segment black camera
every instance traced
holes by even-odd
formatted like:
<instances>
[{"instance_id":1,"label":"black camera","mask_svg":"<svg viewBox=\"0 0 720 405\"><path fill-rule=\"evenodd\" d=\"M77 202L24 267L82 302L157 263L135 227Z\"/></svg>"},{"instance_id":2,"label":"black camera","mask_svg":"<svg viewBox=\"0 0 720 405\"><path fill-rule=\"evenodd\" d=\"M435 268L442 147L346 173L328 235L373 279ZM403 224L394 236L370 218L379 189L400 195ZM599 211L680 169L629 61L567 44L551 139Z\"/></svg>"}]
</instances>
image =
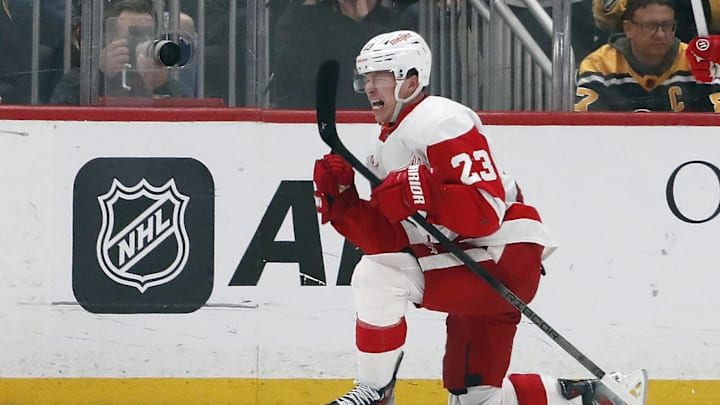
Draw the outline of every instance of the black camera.
<instances>
[{"instance_id":1,"label":"black camera","mask_svg":"<svg viewBox=\"0 0 720 405\"><path fill-rule=\"evenodd\" d=\"M152 58L160 67L182 67L186 65L191 61L193 53L193 40L191 35L186 33L164 33L157 36L153 35L150 27L136 26L130 26L128 36L128 44L130 59L131 63L136 64L137 52L147 57Z\"/></svg>"}]
</instances>

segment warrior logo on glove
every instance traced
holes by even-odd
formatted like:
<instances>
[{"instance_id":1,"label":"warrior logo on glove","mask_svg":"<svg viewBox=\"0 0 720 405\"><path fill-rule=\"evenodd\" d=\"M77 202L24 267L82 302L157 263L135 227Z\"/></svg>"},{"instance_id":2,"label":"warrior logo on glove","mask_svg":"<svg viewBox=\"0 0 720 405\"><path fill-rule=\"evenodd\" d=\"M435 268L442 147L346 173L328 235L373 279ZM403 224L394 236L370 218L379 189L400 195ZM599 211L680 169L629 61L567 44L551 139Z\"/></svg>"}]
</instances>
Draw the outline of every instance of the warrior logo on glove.
<instances>
[{"instance_id":1,"label":"warrior logo on glove","mask_svg":"<svg viewBox=\"0 0 720 405\"><path fill-rule=\"evenodd\" d=\"M411 165L406 168L390 173L382 183L372 193L371 204L377 207L393 223L399 222L419 211L429 212L431 210L432 180L431 171L424 165Z\"/></svg>"}]
</instances>

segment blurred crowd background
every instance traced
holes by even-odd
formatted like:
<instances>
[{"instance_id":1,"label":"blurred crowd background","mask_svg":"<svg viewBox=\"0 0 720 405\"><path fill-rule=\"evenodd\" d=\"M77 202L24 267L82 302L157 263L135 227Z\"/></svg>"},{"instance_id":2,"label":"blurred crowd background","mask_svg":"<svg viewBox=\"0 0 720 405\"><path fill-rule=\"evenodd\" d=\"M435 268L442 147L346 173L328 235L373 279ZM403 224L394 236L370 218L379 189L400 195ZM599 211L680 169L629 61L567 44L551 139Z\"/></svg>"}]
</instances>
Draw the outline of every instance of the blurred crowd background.
<instances>
[{"instance_id":1,"label":"blurred crowd background","mask_svg":"<svg viewBox=\"0 0 720 405\"><path fill-rule=\"evenodd\" d=\"M429 93L449 97L478 110L526 110L569 111L573 109L577 68L583 58L607 42L609 36L622 30L614 4L625 0L167 0L3 0L0 15L0 96L3 104L126 105L215 105L292 109L314 109L315 71L325 59L338 59L342 69L338 99L338 108L367 109L365 97L352 91L353 60L366 40L379 33L399 29L414 29L424 36L432 49L434 60ZM678 38L687 42L696 34L688 0L679 0L676 12ZM138 34L137 26L148 10L152 27ZM714 1L703 0L711 28ZM150 65L140 59L150 57Z\"/></svg>"}]
</instances>

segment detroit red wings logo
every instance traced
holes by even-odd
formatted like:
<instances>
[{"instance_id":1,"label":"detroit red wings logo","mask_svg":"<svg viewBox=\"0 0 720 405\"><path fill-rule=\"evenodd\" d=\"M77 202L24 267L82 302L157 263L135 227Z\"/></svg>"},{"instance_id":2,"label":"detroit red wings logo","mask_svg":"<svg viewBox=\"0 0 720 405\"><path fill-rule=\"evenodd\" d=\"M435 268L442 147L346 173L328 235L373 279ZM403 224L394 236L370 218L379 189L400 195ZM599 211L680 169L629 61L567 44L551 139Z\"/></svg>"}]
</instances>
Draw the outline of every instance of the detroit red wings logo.
<instances>
[{"instance_id":1,"label":"detroit red wings logo","mask_svg":"<svg viewBox=\"0 0 720 405\"><path fill-rule=\"evenodd\" d=\"M168 283L180 274L186 265L189 254L189 239L184 220L186 208L190 198L180 193L177 189L173 178L161 187L155 187L143 179L134 186L128 187L115 178L108 192L98 197L102 215L102 224L97 238L96 253L99 265L105 274L115 282L137 288L141 294L151 287Z\"/></svg>"}]
</instances>

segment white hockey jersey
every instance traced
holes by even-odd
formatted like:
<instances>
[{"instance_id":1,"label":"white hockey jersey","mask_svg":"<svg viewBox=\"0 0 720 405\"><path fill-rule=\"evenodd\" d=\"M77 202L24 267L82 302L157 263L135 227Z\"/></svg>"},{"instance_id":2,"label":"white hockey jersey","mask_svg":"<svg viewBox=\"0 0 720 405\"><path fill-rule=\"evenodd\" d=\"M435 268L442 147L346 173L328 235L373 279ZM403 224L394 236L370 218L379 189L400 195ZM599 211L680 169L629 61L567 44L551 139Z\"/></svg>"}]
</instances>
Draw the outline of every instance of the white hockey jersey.
<instances>
[{"instance_id":1,"label":"white hockey jersey","mask_svg":"<svg viewBox=\"0 0 720 405\"><path fill-rule=\"evenodd\" d=\"M492 259L498 261L506 243L531 242L545 246L545 257L557 245L534 208L523 203L522 194L514 179L505 173L494 160L488 139L481 131L482 124L477 114L463 105L443 97L427 96L418 103L404 108L395 126L382 126L379 136L373 138L366 164L381 180L391 172L416 164L423 164L432 170L434 180L442 185L433 196L432 211L427 213L427 220L432 223L446 236L457 243L472 257L478 261ZM461 265L459 260L444 250L430 234L409 220L393 225L370 202L357 198L356 191L341 197L344 214L331 222L338 231L367 253L380 253L398 251L410 246L424 271Z\"/></svg>"}]
</instances>

